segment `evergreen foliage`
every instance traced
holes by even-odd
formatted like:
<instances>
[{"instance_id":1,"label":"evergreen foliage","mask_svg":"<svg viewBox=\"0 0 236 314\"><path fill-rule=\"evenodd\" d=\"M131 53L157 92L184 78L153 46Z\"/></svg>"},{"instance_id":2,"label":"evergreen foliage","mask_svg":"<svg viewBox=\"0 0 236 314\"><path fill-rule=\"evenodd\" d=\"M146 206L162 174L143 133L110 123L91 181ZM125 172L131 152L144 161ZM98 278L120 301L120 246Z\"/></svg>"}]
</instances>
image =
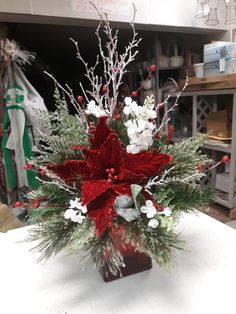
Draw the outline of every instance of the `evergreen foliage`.
<instances>
[{"instance_id":1,"label":"evergreen foliage","mask_svg":"<svg viewBox=\"0 0 236 314\"><path fill-rule=\"evenodd\" d=\"M78 254L82 260L86 261L91 258L98 270L104 267L113 274L120 274L124 261L121 249L127 244L134 246L136 250L149 255L162 267L168 267L173 262L175 250L182 249L183 243L176 232L175 227L182 213L189 212L196 208L205 207L213 198L213 191L209 188L203 189L199 183L206 173L198 169L200 164L206 170L211 160L201 152L201 147L206 139L203 135L183 140L178 143L170 143L169 135L162 131L165 125L165 119L159 124L159 112L153 97L148 97L143 106L139 106L134 99L128 97L124 110L116 115L118 93L126 67L135 58L139 41L132 21L133 37L126 48L124 54L120 56L117 51L118 32L113 33L106 14L96 31L99 41L99 49L104 65L104 76L107 84L103 84L103 79L94 74L99 61L99 55L94 66L90 68L80 54L78 43L76 41L77 58L84 63L87 77L91 84L91 91L87 91L92 100L87 100L87 110L80 95L80 105L70 91L68 92L59 85L75 107L82 106L78 111L82 116L71 115L64 95L56 88L55 93L56 111L51 113L39 112L41 124L51 131L40 135L42 149L38 150L38 156L32 163L36 170L45 172L46 178L41 179L43 185L36 191L29 193L30 211L30 223L37 224L30 232L30 240L37 241L34 249L41 253L40 260L52 257L66 247L71 254ZM108 39L106 46L108 56L104 55L100 33L102 27ZM152 64L148 79L156 67ZM176 106L177 102L171 107L170 112ZM138 89L133 94L137 96Z\"/></svg>"}]
</instances>

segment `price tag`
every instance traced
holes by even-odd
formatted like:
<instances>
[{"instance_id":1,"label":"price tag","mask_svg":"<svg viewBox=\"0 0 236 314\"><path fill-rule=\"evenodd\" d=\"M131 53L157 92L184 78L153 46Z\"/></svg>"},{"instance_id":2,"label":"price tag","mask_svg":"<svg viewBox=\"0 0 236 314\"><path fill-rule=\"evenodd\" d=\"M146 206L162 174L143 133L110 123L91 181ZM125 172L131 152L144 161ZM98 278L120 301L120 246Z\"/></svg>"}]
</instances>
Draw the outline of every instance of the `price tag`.
<instances>
[{"instance_id":1,"label":"price tag","mask_svg":"<svg viewBox=\"0 0 236 314\"><path fill-rule=\"evenodd\" d=\"M221 58L219 61L219 71L221 72L225 72L225 58Z\"/></svg>"}]
</instances>

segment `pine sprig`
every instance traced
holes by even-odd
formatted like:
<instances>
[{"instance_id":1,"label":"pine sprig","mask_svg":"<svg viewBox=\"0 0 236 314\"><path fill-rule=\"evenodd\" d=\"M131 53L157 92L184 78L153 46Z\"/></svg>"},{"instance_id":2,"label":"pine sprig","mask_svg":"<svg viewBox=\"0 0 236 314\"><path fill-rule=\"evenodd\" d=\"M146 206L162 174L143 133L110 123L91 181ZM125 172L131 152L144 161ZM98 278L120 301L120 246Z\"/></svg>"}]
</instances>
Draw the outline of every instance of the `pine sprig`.
<instances>
[{"instance_id":1,"label":"pine sprig","mask_svg":"<svg viewBox=\"0 0 236 314\"><path fill-rule=\"evenodd\" d=\"M78 159L82 158L80 151L73 149L73 146L89 146L88 135L85 129L84 125L81 125L81 120L74 116L70 114L67 103L65 99L56 88L54 93L54 97L56 104L56 111L52 113L47 113L41 114L41 121L43 126L51 130L50 134L45 133L41 133L40 140L45 143L44 150L38 160L42 163L48 164L48 162L56 163L60 164L67 159Z\"/></svg>"},{"instance_id":2,"label":"pine sprig","mask_svg":"<svg viewBox=\"0 0 236 314\"><path fill-rule=\"evenodd\" d=\"M209 203L213 201L214 197L213 191L211 187L207 187L203 189L200 185L192 186L179 183L175 183L177 184L172 184L168 186L163 186L156 188L153 194L154 198L161 204L165 207L170 207L174 212L178 211L179 212L188 212L193 210L196 208L202 208L206 207Z\"/></svg>"},{"instance_id":3,"label":"pine sprig","mask_svg":"<svg viewBox=\"0 0 236 314\"><path fill-rule=\"evenodd\" d=\"M55 185L47 184L43 184L39 189L28 194L28 199L38 200L42 199L43 201L39 204L43 203L45 205L43 206L39 206L39 208L35 209L31 207L29 210L29 224L33 224L41 221L50 216L50 215L59 214L67 209L69 205L69 200L71 196L69 192L65 190L60 189L60 187ZM62 206L53 206L54 204L60 205ZM46 200L45 198L46 195Z\"/></svg>"},{"instance_id":4,"label":"pine sprig","mask_svg":"<svg viewBox=\"0 0 236 314\"><path fill-rule=\"evenodd\" d=\"M110 232L106 232L100 237L96 237L94 227L91 223L90 226L83 227L83 229L77 229L74 233L72 237L73 239L70 245L70 253L77 254L82 261L86 261L90 259L93 261L95 266L98 270L103 269L106 271L106 276L108 275L107 271L111 272L114 275L120 274L121 268L125 266L118 242L121 246L121 239L118 239L118 233L115 239L112 237Z\"/></svg>"},{"instance_id":5,"label":"pine sprig","mask_svg":"<svg viewBox=\"0 0 236 314\"><path fill-rule=\"evenodd\" d=\"M33 229L29 231L29 235L26 241L36 241L38 242L32 250L40 253L41 254L38 261L45 260L53 257L57 254L70 243L71 237L74 231L78 226L78 224L71 221L65 219L59 215L53 215L42 223Z\"/></svg>"},{"instance_id":6,"label":"pine sprig","mask_svg":"<svg viewBox=\"0 0 236 314\"><path fill-rule=\"evenodd\" d=\"M206 165L212 163L212 160L207 156L201 152L200 148L204 143L207 138L203 135L199 135L199 136L186 139L172 145L165 145L159 150L163 153L167 153L173 157L173 163L169 166L173 169L167 173L166 177L167 181L171 181L170 178L174 178L173 182L174 181L182 181L188 183L196 182L204 176L204 173L198 171L198 165ZM189 180L186 179L189 178Z\"/></svg>"},{"instance_id":7,"label":"pine sprig","mask_svg":"<svg viewBox=\"0 0 236 314\"><path fill-rule=\"evenodd\" d=\"M207 155L202 154L200 149L203 144L204 144L206 140L206 136L202 135L199 135L199 136L186 139L172 145L168 145L164 146L161 150L161 152L166 153L172 155L176 164L175 171L184 171L185 173L190 171L190 173L194 170L195 172L196 168L194 169L193 170L193 166L197 167L197 165L202 164L209 163L213 161L206 156Z\"/></svg>"},{"instance_id":8,"label":"pine sprig","mask_svg":"<svg viewBox=\"0 0 236 314\"><path fill-rule=\"evenodd\" d=\"M136 247L137 250L146 254L153 258L157 262L159 266L163 267L168 268L173 264L174 260L174 249L183 249L183 243L173 231L169 230L168 231L160 225L155 229L150 228L142 219L136 219L132 224L128 225L126 230L125 237L125 241Z\"/></svg>"}]
</instances>

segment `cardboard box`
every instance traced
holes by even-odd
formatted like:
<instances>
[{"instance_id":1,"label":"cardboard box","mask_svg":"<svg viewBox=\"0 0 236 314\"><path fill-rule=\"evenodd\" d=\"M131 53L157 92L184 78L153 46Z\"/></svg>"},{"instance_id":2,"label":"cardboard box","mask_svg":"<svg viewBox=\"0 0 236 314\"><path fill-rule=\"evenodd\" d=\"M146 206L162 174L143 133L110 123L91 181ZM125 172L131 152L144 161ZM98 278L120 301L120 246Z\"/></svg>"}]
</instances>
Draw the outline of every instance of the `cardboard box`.
<instances>
[{"instance_id":1,"label":"cardboard box","mask_svg":"<svg viewBox=\"0 0 236 314\"><path fill-rule=\"evenodd\" d=\"M221 173L216 175L216 183L215 188L222 191L227 192L229 191L229 173ZM234 190L236 190L236 184L235 182Z\"/></svg>"},{"instance_id":2,"label":"cardboard box","mask_svg":"<svg viewBox=\"0 0 236 314\"><path fill-rule=\"evenodd\" d=\"M236 43L228 42L215 42L213 43L204 45L204 63L207 63L217 61L221 59L222 58L226 60L236 57Z\"/></svg>"},{"instance_id":3,"label":"cardboard box","mask_svg":"<svg viewBox=\"0 0 236 314\"><path fill-rule=\"evenodd\" d=\"M230 115L228 111L226 110L219 110L221 111L214 112L210 112L207 118L206 123L207 131L211 136L215 136L221 138L230 138L231 136L231 129L232 123Z\"/></svg>"},{"instance_id":4,"label":"cardboard box","mask_svg":"<svg viewBox=\"0 0 236 314\"><path fill-rule=\"evenodd\" d=\"M0 232L5 232L9 230L21 227L23 227L23 225L21 221L12 213L9 207L5 205L0 203Z\"/></svg>"}]
</instances>

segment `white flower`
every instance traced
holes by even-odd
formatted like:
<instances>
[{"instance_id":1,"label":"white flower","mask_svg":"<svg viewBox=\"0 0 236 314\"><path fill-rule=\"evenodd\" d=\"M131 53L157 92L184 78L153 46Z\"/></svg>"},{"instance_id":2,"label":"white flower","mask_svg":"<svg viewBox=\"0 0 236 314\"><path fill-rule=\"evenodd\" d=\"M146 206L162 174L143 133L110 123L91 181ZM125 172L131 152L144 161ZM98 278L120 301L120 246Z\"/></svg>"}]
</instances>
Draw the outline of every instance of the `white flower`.
<instances>
[{"instance_id":1,"label":"white flower","mask_svg":"<svg viewBox=\"0 0 236 314\"><path fill-rule=\"evenodd\" d=\"M172 212L170 208L169 207L165 207L167 208L163 208L165 209L157 214L163 215L167 217L171 216Z\"/></svg>"},{"instance_id":2,"label":"white flower","mask_svg":"<svg viewBox=\"0 0 236 314\"><path fill-rule=\"evenodd\" d=\"M147 125L145 120L141 119L140 118L137 122L138 126L138 131L140 132L144 131Z\"/></svg>"},{"instance_id":3,"label":"white flower","mask_svg":"<svg viewBox=\"0 0 236 314\"><path fill-rule=\"evenodd\" d=\"M148 226L152 228L156 228L159 224L158 220L156 219L152 219L148 222Z\"/></svg>"},{"instance_id":4,"label":"white flower","mask_svg":"<svg viewBox=\"0 0 236 314\"><path fill-rule=\"evenodd\" d=\"M87 213L87 206L85 205L83 206L81 206L80 209L84 215L85 214Z\"/></svg>"},{"instance_id":5,"label":"white flower","mask_svg":"<svg viewBox=\"0 0 236 314\"><path fill-rule=\"evenodd\" d=\"M136 153L140 152L141 149L139 149L141 148L135 145L128 145L126 148L127 152L132 154L136 154Z\"/></svg>"},{"instance_id":6,"label":"white flower","mask_svg":"<svg viewBox=\"0 0 236 314\"><path fill-rule=\"evenodd\" d=\"M125 106L123 110L123 112L126 116L127 115L131 114L131 110L129 106Z\"/></svg>"},{"instance_id":7,"label":"white flower","mask_svg":"<svg viewBox=\"0 0 236 314\"><path fill-rule=\"evenodd\" d=\"M97 117L98 118L103 116L107 116L107 113L103 110L97 105L96 105L94 100L92 100L88 103L87 108L85 111L87 115L91 114Z\"/></svg>"},{"instance_id":8,"label":"white flower","mask_svg":"<svg viewBox=\"0 0 236 314\"><path fill-rule=\"evenodd\" d=\"M80 213L73 218L75 219L71 219L71 220L80 224L82 223L85 218L85 216L84 216Z\"/></svg>"},{"instance_id":9,"label":"white flower","mask_svg":"<svg viewBox=\"0 0 236 314\"><path fill-rule=\"evenodd\" d=\"M75 208L79 209L79 208L81 204L80 199L76 197L75 200L70 200L70 208Z\"/></svg>"},{"instance_id":10,"label":"white flower","mask_svg":"<svg viewBox=\"0 0 236 314\"><path fill-rule=\"evenodd\" d=\"M73 221L73 222L82 223L85 218L86 217L82 215L82 213L85 214L87 213L87 208L86 206L82 206L82 203L81 203L79 198L76 197L75 200L70 200L70 208L65 211L64 213L64 217L65 219L69 219Z\"/></svg>"},{"instance_id":11,"label":"white flower","mask_svg":"<svg viewBox=\"0 0 236 314\"><path fill-rule=\"evenodd\" d=\"M73 222L76 216L77 212L77 211L72 209L67 209L64 213L64 218L67 219L71 219Z\"/></svg>"},{"instance_id":12,"label":"white flower","mask_svg":"<svg viewBox=\"0 0 236 314\"><path fill-rule=\"evenodd\" d=\"M132 102L133 101L131 97L125 97L124 101L126 105L128 105L129 106Z\"/></svg>"},{"instance_id":13,"label":"white flower","mask_svg":"<svg viewBox=\"0 0 236 314\"><path fill-rule=\"evenodd\" d=\"M85 214L86 212L87 214L87 208L86 206L82 206L82 203L81 203L79 198L76 197L75 200L70 200L70 208L78 208L76 209L83 211L81 212Z\"/></svg>"},{"instance_id":14,"label":"white flower","mask_svg":"<svg viewBox=\"0 0 236 314\"><path fill-rule=\"evenodd\" d=\"M65 211L64 216L65 219L69 219L74 222L81 223L82 223L85 218L86 217L82 215L80 211L79 214L77 210L69 209Z\"/></svg>"},{"instance_id":15,"label":"white flower","mask_svg":"<svg viewBox=\"0 0 236 314\"><path fill-rule=\"evenodd\" d=\"M124 124L127 128L127 133L130 140L130 144L126 148L127 152L135 154L143 150L147 150L151 146L153 142L153 137L154 131L156 127L155 123L148 120L156 118L156 112L148 107L142 106L138 106L136 102L132 101L132 99L128 98L125 101L126 105L124 109L124 113L131 116L129 120Z\"/></svg>"},{"instance_id":16,"label":"white flower","mask_svg":"<svg viewBox=\"0 0 236 314\"><path fill-rule=\"evenodd\" d=\"M145 206L142 206L140 209L141 212L146 214L147 218L151 218L154 217L155 213L156 215L156 209L151 200L147 200L145 203Z\"/></svg>"}]
</instances>

